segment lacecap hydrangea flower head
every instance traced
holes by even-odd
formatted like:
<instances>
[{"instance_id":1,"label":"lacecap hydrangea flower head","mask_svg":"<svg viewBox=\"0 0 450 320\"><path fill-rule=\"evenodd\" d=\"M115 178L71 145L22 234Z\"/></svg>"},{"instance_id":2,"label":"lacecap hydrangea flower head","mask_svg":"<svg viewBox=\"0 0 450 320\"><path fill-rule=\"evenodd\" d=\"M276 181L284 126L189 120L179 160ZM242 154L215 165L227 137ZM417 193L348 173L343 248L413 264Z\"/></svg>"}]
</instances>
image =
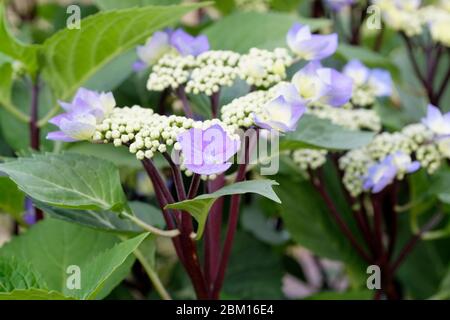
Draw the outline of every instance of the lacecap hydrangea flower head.
<instances>
[{"instance_id":1,"label":"lacecap hydrangea flower head","mask_svg":"<svg viewBox=\"0 0 450 320\"><path fill-rule=\"evenodd\" d=\"M80 140L87 140L91 139L95 132L97 124L110 114L116 105L115 100L111 92L106 93L93 91L88 90L84 88L80 88L75 95L71 103L59 101L60 105L66 112L52 118L49 122L59 127L60 131L51 132L47 134L47 139L64 141L69 142Z\"/></svg>"}]
</instances>

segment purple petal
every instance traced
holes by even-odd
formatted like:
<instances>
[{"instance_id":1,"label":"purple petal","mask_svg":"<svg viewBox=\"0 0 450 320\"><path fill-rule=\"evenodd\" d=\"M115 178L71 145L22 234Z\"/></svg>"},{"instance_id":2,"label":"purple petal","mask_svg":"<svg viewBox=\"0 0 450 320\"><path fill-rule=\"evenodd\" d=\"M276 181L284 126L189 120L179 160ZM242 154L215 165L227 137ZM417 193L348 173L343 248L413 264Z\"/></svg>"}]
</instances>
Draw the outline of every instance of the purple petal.
<instances>
[{"instance_id":1,"label":"purple petal","mask_svg":"<svg viewBox=\"0 0 450 320\"><path fill-rule=\"evenodd\" d=\"M355 59L353 59L347 63L343 69L343 75L344 73L347 77L348 76L354 80L356 84L360 85L365 84L368 79L370 74L370 70L363 64L359 60Z\"/></svg>"},{"instance_id":2,"label":"purple petal","mask_svg":"<svg viewBox=\"0 0 450 320\"><path fill-rule=\"evenodd\" d=\"M138 60L134 62L132 66L133 71L138 72L139 72L146 69L147 68L147 64L144 62L140 60Z\"/></svg>"},{"instance_id":3,"label":"purple petal","mask_svg":"<svg viewBox=\"0 0 450 320\"><path fill-rule=\"evenodd\" d=\"M381 69L373 69L370 74L369 80L369 84L375 91L375 95L380 97L385 96L390 96L392 93L392 89L393 85L391 76L389 72L385 70Z\"/></svg>"},{"instance_id":4,"label":"purple petal","mask_svg":"<svg viewBox=\"0 0 450 320\"><path fill-rule=\"evenodd\" d=\"M72 142L77 141L77 140L70 137L65 134L64 132L60 131L56 131L54 132L49 132L47 135L46 139L51 140L57 141Z\"/></svg>"},{"instance_id":5,"label":"purple petal","mask_svg":"<svg viewBox=\"0 0 450 320\"><path fill-rule=\"evenodd\" d=\"M353 89L353 80L349 77L344 75L333 69L326 68L322 68L317 71L320 78L325 84L327 88L325 95L320 98L320 101L335 107L341 106L348 102L351 98Z\"/></svg>"}]
</instances>

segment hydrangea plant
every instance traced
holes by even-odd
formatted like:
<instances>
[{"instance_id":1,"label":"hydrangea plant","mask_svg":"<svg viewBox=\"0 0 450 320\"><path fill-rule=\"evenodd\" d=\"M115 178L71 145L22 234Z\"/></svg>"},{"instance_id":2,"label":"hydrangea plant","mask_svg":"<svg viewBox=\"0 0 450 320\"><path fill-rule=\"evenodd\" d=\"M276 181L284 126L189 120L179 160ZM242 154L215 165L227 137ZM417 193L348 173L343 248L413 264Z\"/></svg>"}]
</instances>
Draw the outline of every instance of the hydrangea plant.
<instances>
[{"instance_id":1,"label":"hydrangea plant","mask_svg":"<svg viewBox=\"0 0 450 320\"><path fill-rule=\"evenodd\" d=\"M446 270L423 272L420 262L431 250L442 267L450 265L443 248L448 244L450 121L448 101L450 10L448 1L425 2L388 0L316 1L310 2L236 1L226 9L217 2L133 7L133 1L93 1L94 10L83 9L79 28L45 29L25 37L34 40L28 44L16 39L30 27L42 29L41 4L35 3L31 17L13 4L0 4L0 210L11 224L6 243L0 243L0 299L92 299L115 298L124 289L128 297L146 297L207 299L271 299L288 298L355 297L359 299L450 298ZM373 29L371 12L379 13L380 27ZM293 265L307 277L303 280L293 274ZM421 276L426 287L410 285ZM369 279L368 271L375 266L380 272ZM319 280L310 280L310 274L320 274ZM194 17L181 19L191 11Z\"/></svg>"}]
</instances>

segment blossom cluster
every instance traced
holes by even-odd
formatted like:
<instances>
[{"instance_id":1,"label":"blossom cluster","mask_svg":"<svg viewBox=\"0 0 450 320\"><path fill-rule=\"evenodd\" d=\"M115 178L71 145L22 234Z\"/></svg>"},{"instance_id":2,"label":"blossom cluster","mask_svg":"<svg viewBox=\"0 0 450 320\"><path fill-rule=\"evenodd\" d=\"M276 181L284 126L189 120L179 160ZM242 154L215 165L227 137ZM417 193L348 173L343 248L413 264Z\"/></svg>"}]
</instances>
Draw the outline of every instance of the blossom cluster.
<instances>
[{"instance_id":1,"label":"blossom cluster","mask_svg":"<svg viewBox=\"0 0 450 320\"><path fill-rule=\"evenodd\" d=\"M446 46L450 46L450 35L448 31L450 27L450 5L448 0L441 0L432 4L422 5L422 0L373 0L373 3L381 9L384 22L391 28L395 30L404 32L408 37L416 36L422 34L424 30L428 30L433 40Z\"/></svg>"},{"instance_id":2,"label":"blossom cluster","mask_svg":"<svg viewBox=\"0 0 450 320\"><path fill-rule=\"evenodd\" d=\"M264 88L268 88L278 83L286 78L286 68L292 64L293 60L286 48L277 48L272 51L255 48L251 48L249 53L241 56L238 67L240 77L246 81L249 85Z\"/></svg>"},{"instance_id":3,"label":"blossom cluster","mask_svg":"<svg viewBox=\"0 0 450 320\"><path fill-rule=\"evenodd\" d=\"M365 191L379 192L396 179L402 180L406 174L418 170L420 166L432 175L441 165L444 159L450 159L450 113L442 115L436 107L429 105L427 115L421 122L406 126L401 131L392 133L384 132L377 135L370 144L364 147L350 151L339 159L339 166L344 172L343 182L350 194L356 196Z\"/></svg>"}]
</instances>

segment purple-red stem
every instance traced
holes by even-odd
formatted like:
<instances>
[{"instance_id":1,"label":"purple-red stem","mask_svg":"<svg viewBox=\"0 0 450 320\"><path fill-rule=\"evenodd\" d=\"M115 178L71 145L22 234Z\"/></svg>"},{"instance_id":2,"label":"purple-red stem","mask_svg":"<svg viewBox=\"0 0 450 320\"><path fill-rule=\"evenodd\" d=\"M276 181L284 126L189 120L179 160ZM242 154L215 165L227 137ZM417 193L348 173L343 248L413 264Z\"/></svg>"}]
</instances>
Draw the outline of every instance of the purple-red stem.
<instances>
[{"instance_id":1,"label":"purple-red stem","mask_svg":"<svg viewBox=\"0 0 450 320\"><path fill-rule=\"evenodd\" d=\"M231 252L234 236L236 232L238 221L239 214L240 198L241 198L239 194L235 194L231 196L231 197L227 231L226 235L223 249L218 269L217 275L215 279L211 295L211 299L218 299L222 288L226 270ZM240 182L245 180L245 175L248 162L249 164L250 151L250 140L248 137L244 137L244 159L243 163L239 163L238 170L235 182Z\"/></svg>"},{"instance_id":2,"label":"purple-red stem","mask_svg":"<svg viewBox=\"0 0 450 320\"><path fill-rule=\"evenodd\" d=\"M181 100L183 107L184 112L186 117L191 118L193 118L193 112L190 105L185 91L185 87L182 85L180 85L176 90L177 95L180 100Z\"/></svg>"},{"instance_id":3,"label":"purple-red stem","mask_svg":"<svg viewBox=\"0 0 450 320\"><path fill-rule=\"evenodd\" d=\"M204 270L207 283L212 284L217 273L219 264L221 247L221 243L222 213L224 202L224 197L220 197L213 205L208 216L208 218L205 229L204 244ZM208 182L208 194L216 191L225 185L225 178L224 174L219 174L216 179Z\"/></svg>"}]
</instances>

